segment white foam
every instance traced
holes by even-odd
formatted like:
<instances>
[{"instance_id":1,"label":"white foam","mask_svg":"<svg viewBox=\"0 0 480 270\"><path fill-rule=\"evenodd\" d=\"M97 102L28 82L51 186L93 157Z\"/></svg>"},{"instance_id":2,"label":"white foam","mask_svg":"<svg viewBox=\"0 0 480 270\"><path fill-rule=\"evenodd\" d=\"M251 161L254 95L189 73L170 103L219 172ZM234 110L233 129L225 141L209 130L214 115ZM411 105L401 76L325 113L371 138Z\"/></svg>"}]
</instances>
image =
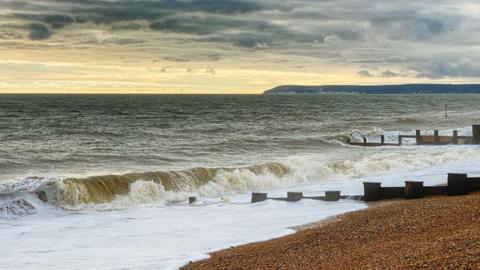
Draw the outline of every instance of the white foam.
<instances>
[{"instance_id":1,"label":"white foam","mask_svg":"<svg viewBox=\"0 0 480 270\"><path fill-rule=\"evenodd\" d=\"M185 205L165 207L142 207L117 211L100 212L91 210L73 214L59 213L54 217L46 218L38 215L19 219L14 224L10 222L0 223L0 236L4 244L0 245L0 264L4 270L11 269L175 269L191 260L206 258L206 253L228 247L285 235L293 232L289 227L311 222L331 215L363 208L364 204L348 202L330 203L306 200L296 203L269 201L257 204L249 204L246 196L235 197L236 204L216 204L192 207Z\"/></svg>"},{"instance_id":2,"label":"white foam","mask_svg":"<svg viewBox=\"0 0 480 270\"><path fill-rule=\"evenodd\" d=\"M264 240L288 234L293 232L289 227L307 223L340 213L365 208L364 203L351 201L329 202L308 200L292 203L277 201L268 201L256 204L249 204L250 194L236 195L224 199L200 198L196 206L189 206L185 203L169 206L154 203L157 196L169 196L159 187L150 187L146 191L144 186L139 185L137 190L143 199L150 198L147 205L119 210L102 211L91 209L85 209L79 212L68 212L58 209L44 209L44 213L15 219L4 220L0 219L0 237L5 244L0 245L0 265L5 269L175 269L191 260L207 258L207 253L235 245ZM424 180L426 185L446 183L446 172L468 172L478 174L480 170L474 170L470 168L480 168L478 161L457 161L451 163L420 169L373 176L367 176L369 180L377 180L382 182L384 186L400 186L406 180ZM340 190L345 194L362 194L362 183L366 177L335 179L314 183L299 183L293 187L271 190L269 194L273 196L284 196L286 191L298 190L308 195L317 195L326 190Z\"/></svg>"}]
</instances>

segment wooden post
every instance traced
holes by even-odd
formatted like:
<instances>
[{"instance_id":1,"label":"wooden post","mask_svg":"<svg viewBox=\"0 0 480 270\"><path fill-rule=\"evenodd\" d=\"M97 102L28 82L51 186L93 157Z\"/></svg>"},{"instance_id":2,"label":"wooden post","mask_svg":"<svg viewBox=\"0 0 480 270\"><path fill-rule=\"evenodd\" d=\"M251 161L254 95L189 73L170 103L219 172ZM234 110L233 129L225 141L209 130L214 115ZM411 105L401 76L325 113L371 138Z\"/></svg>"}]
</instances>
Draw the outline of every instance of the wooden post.
<instances>
[{"instance_id":1,"label":"wooden post","mask_svg":"<svg viewBox=\"0 0 480 270\"><path fill-rule=\"evenodd\" d=\"M458 131L456 130L453 131L453 136L452 143L454 144L458 144Z\"/></svg>"},{"instance_id":2,"label":"wooden post","mask_svg":"<svg viewBox=\"0 0 480 270\"><path fill-rule=\"evenodd\" d=\"M377 201L381 199L381 183L377 182L364 182L364 201L368 202L371 201Z\"/></svg>"},{"instance_id":3,"label":"wooden post","mask_svg":"<svg viewBox=\"0 0 480 270\"><path fill-rule=\"evenodd\" d=\"M381 145L384 145L385 143L385 136L383 135L382 134L380 138L381 140Z\"/></svg>"},{"instance_id":4,"label":"wooden post","mask_svg":"<svg viewBox=\"0 0 480 270\"><path fill-rule=\"evenodd\" d=\"M439 144L439 132L438 130L434 130L434 144L437 145Z\"/></svg>"},{"instance_id":5,"label":"wooden post","mask_svg":"<svg viewBox=\"0 0 480 270\"><path fill-rule=\"evenodd\" d=\"M340 199L341 193L340 191L325 191L325 200L328 201L338 201Z\"/></svg>"},{"instance_id":6,"label":"wooden post","mask_svg":"<svg viewBox=\"0 0 480 270\"><path fill-rule=\"evenodd\" d=\"M468 181L467 174L461 174L449 173L448 176L448 195L451 196L459 195L463 195L468 193Z\"/></svg>"},{"instance_id":7,"label":"wooden post","mask_svg":"<svg viewBox=\"0 0 480 270\"><path fill-rule=\"evenodd\" d=\"M421 134L420 130L416 130L416 144L419 145L421 144Z\"/></svg>"},{"instance_id":8,"label":"wooden post","mask_svg":"<svg viewBox=\"0 0 480 270\"><path fill-rule=\"evenodd\" d=\"M303 193L301 192L287 192L287 201L292 202L298 201L302 199L303 197Z\"/></svg>"},{"instance_id":9,"label":"wooden post","mask_svg":"<svg viewBox=\"0 0 480 270\"><path fill-rule=\"evenodd\" d=\"M251 202L252 203L260 202L263 201L267 200L267 193L252 193Z\"/></svg>"},{"instance_id":10,"label":"wooden post","mask_svg":"<svg viewBox=\"0 0 480 270\"><path fill-rule=\"evenodd\" d=\"M189 200L189 204L191 204L195 202L196 201L196 197L189 197L188 200Z\"/></svg>"},{"instance_id":11,"label":"wooden post","mask_svg":"<svg viewBox=\"0 0 480 270\"><path fill-rule=\"evenodd\" d=\"M367 138L365 137L363 137L363 144L366 145L367 143Z\"/></svg>"},{"instance_id":12,"label":"wooden post","mask_svg":"<svg viewBox=\"0 0 480 270\"><path fill-rule=\"evenodd\" d=\"M424 197L424 189L423 182L411 181L405 181L405 197L409 199L415 199Z\"/></svg>"},{"instance_id":13,"label":"wooden post","mask_svg":"<svg viewBox=\"0 0 480 270\"><path fill-rule=\"evenodd\" d=\"M401 146L402 144L402 135L398 135L398 145Z\"/></svg>"},{"instance_id":14,"label":"wooden post","mask_svg":"<svg viewBox=\"0 0 480 270\"><path fill-rule=\"evenodd\" d=\"M473 125L472 128L473 140L473 144L480 144L480 125Z\"/></svg>"}]
</instances>

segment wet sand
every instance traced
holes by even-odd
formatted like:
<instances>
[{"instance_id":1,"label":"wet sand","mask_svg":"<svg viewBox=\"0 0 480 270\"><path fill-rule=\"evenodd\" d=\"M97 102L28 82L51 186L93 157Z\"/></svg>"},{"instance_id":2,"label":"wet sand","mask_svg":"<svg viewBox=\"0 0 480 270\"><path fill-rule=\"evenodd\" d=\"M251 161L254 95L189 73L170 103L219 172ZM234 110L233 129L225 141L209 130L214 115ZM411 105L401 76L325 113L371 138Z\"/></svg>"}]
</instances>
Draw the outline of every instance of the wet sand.
<instances>
[{"instance_id":1,"label":"wet sand","mask_svg":"<svg viewBox=\"0 0 480 270\"><path fill-rule=\"evenodd\" d=\"M182 269L387 269L480 269L480 192L472 195L451 197L443 196L412 200L391 201L374 204L367 209L346 214L302 228L294 234L284 237L263 242L249 244L213 253L210 259L188 264Z\"/></svg>"}]
</instances>

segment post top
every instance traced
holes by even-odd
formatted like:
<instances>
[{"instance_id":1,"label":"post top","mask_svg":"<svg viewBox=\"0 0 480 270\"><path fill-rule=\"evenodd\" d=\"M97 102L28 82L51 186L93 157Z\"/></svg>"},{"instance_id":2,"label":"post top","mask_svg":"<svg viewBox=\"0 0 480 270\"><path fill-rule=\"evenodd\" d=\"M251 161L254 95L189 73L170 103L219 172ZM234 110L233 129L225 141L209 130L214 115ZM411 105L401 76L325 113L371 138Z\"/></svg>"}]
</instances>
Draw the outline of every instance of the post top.
<instances>
[{"instance_id":1,"label":"post top","mask_svg":"<svg viewBox=\"0 0 480 270\"><path fill-rule=\"evenodd\" d=\"M448 173L449 177L451 174L452 176L456 175L461 176L467 176L467 174L465 173Z\"/></svg>"}]
</instances>

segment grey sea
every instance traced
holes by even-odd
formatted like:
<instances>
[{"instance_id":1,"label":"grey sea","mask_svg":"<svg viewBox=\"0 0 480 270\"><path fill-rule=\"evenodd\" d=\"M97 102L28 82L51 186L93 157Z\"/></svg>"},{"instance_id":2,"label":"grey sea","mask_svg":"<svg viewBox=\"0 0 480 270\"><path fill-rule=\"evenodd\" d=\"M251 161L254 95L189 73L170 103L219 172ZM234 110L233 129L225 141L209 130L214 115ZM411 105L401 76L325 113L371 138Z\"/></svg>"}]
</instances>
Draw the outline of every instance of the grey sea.
<instances>
[{"instance_id":1,"label":"grey sea","mask_svg":"<svg viewBox=\"0 0 480 270\"><path fill-rule=\"evenodd\" d=\"M404 95L320 94L316 95L0 95L0 236L2 242L16 245L0 245L0 263L3 269L65 269L65 265L74 265L73 269L117 269L117 257L125 258L125 268L140 268L174 269L191 260L205 258L210 251L234 245L267 239L290 233L290 227L365 207L361 202L342 201L333 203L305 201L294 204L270 201L255 205L249 204L250 192L261 191L280 195L290 189L317 194L329 189L338 189L348 194L359 194L362 190L361 182L367 179L386 181L393 185L408 179L418 179L434 184L445 182L445 173L451 171L478 173L480 155L476 146L456 145L433 147L415 145L408 141L401 147L392 146L367 148L350 146L347 140L361 140L364 136L376 141L384 133L387 141L396 141L399 133L413 133L416 128L431 134L435 128L445 135L459 129L459 135L469 135L471 125L480 122L480 96L466 94ZM194 208L188 205L188 196L198 197Z\"/></svg>"}]
</instances>

